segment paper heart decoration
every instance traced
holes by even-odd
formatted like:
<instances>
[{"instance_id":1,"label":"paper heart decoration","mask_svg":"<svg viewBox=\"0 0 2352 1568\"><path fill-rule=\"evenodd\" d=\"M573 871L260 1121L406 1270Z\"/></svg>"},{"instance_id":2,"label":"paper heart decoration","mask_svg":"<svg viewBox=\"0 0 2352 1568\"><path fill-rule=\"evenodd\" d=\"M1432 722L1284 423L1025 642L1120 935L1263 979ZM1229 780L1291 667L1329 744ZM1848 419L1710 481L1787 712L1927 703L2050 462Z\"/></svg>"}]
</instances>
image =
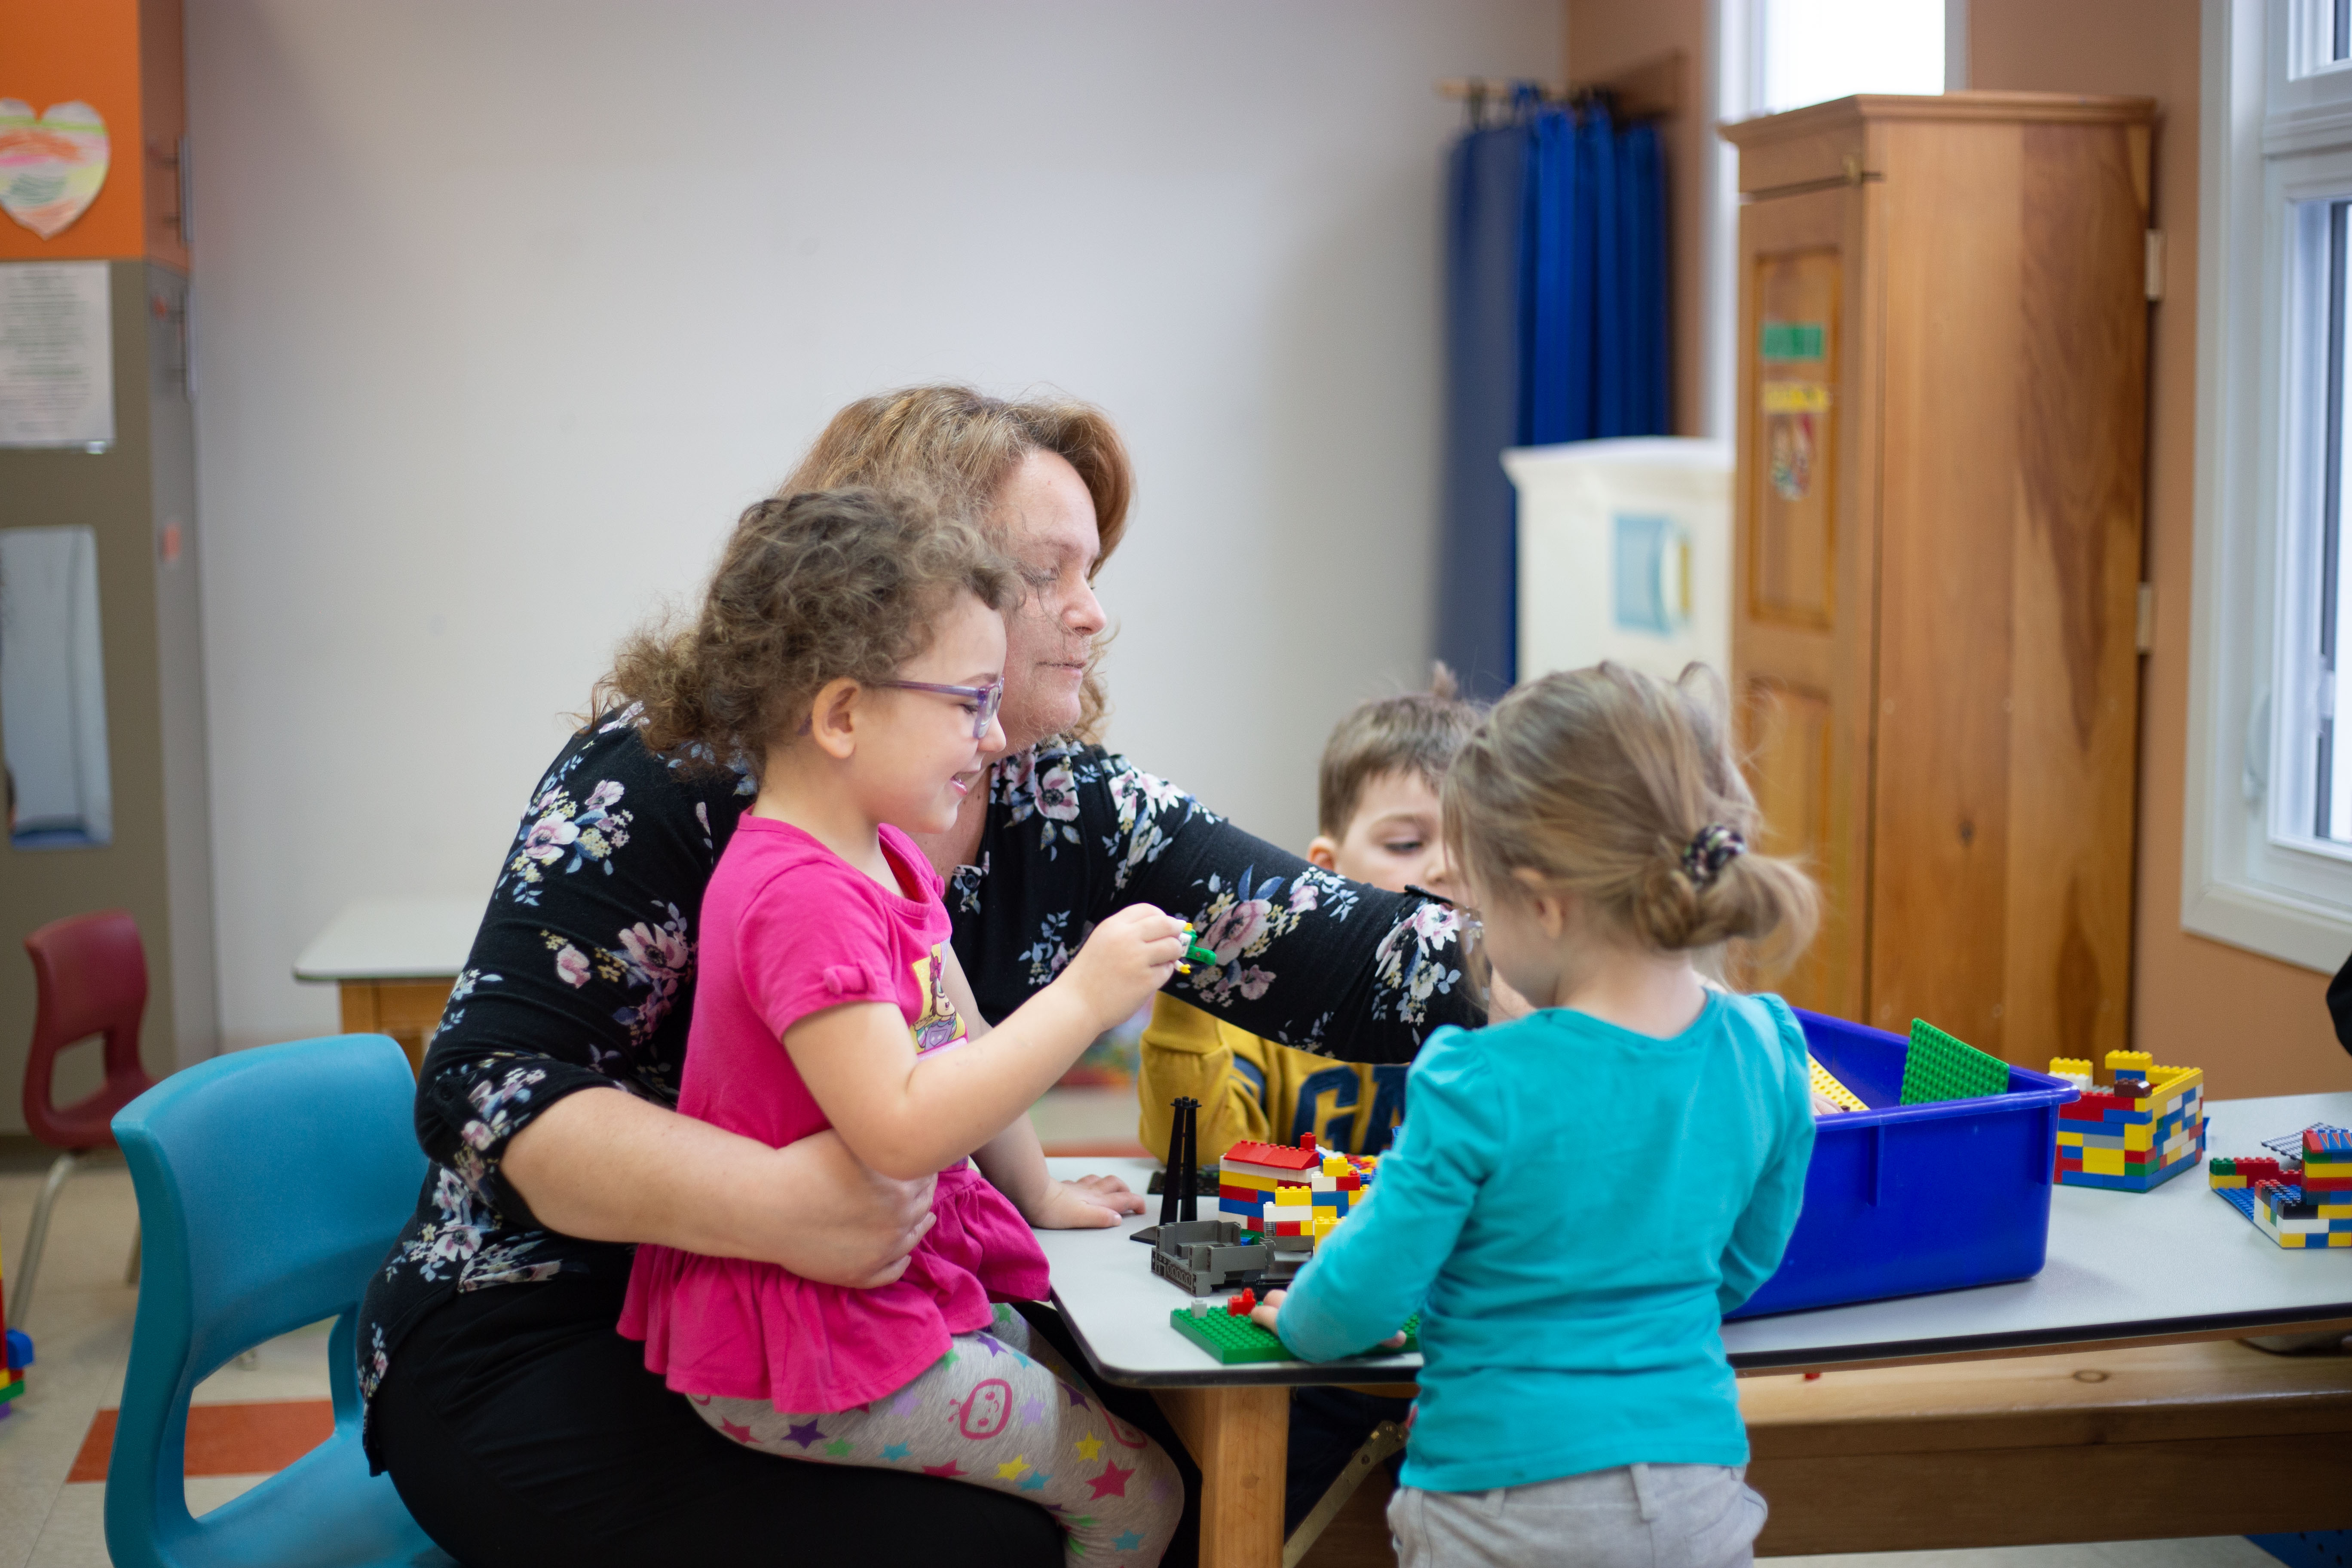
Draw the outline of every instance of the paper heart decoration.
<instances>
[{"instance_id":1,"label":"paper heart decoration","mask_svg":"<svg viewBox=\"0 0 2352 1568\"><path fill-rule=\"evenodd\" d=\"M110 142L102 117L86 102L69 101L54 105L37 119L26 101L0 98L0 210L46 240L67 229L86 211L104 184L110 163Z\"/></svg>"}]
</instances>

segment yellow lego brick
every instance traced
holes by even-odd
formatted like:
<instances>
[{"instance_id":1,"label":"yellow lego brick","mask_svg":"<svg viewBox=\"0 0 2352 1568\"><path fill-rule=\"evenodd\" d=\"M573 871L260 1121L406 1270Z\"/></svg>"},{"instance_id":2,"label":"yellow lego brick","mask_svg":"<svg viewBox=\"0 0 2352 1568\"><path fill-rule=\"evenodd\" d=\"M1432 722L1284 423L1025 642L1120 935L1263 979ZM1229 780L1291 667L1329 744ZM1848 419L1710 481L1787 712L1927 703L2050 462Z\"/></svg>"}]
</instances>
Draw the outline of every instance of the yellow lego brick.
<instances>
[{"instance_id":1,"label":"yellow lego brick","mask_svg":"<svg viewBox=\"0 0 2352 1568\"><path fill-rule=\"evenodd\" d=\"M2083 1158L2083 1168L2086 1173L2121 1176L2126 1173L2125 1152L2121 1149L2106 1148L2084 1148Z\"/></svg>"},{"instance_id":2,"label":"yellow lego brick","mask_svg":"<svg viewBox=\"0 0 2352 1568\"><path fill-rule=\"evenodd\" d=\"M2082 1132L2061 1131L2057 1135L2057 1142L2060 1146L2080 1147L2084 1143L2084 1136Z\"/></svg>"},{"instance_id":3,"label":"yellow lego brick","mask_svg":"<svg viewBox=\"0 0 2352 1568\"><path fill-rule=\"evenodd\" d=\"M2247 1186L2247 1179L2242 1175L2215 1173L2209 1170L2209 1186L2211 1190L2242 1189Z\"/></svg>"},{"instance_id":4,"label":"yellow lego brick","mask_svg":"<svg viewBox=\"0 0 2352 1568\"><path fill-rule=\"evenodd\" d=\"M1824 1068L1809 1058L1811 1086L1813 1090L1848 1111L1861 1111L1868 1109L1865 1103Z\"/></svg>"},{"instance_id":5,"label":"yellow lego brick","mask_svg":"<svg viewBox=\"0 0 2352 1568\"><path fill-rule=\"evenodd\" d=\"M2050 1062L2048 1071L2051 1076L2066 1076L2071 1074L2088 1075L2092 1072L2092 1063L2085 1058L2053 1058Z\"/></svg>"},{"instance_id":6,"label":"yellow lego brick","mask_svg":"<svg viewBox=\"0 0 2352 1568\"><path fill-rule=\"evenodd\" d=\"M2109 1071L2136 1067L2145 1070L2153 1066L2153 1060L2151 1053L2117 1049L2106 1053L2105 1064Z\"/></svg>"},{"instance_id":7,"label":"yellow lego brick","mask_svg":"<svg viewBox=\"0 0 2352 1568\"><path fill-rule=\"evenodd\" d=\"M2124 1129L2124 1146L2127 1151L2143 1152L2154 1149L2154 1123L2134 1123L2126 1125Z\"/></svg>"}]
</instances>

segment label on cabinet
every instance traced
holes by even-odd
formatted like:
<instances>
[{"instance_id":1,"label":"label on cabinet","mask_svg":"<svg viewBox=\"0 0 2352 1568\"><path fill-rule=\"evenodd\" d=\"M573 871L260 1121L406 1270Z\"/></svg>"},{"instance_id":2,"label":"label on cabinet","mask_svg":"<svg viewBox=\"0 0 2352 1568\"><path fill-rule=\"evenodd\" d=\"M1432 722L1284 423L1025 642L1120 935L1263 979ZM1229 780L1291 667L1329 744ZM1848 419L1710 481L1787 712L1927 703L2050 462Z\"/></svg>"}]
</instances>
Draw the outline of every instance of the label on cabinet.
<instances>
[{"instance_id":1,"label":"label on cabinet","mask_svg":"<svg viewBox=\"0 0 2352 1568\"><path fill-rule=\"evenodd\" d=\"M1837 374L1840 260L1835 249L1822 248L1755 256L1751 288L1760 320L1754 389L1749 510L1753 530L1746 587L1750 615L1788 626L1826 632L1835 623L1835 518L1832 491L1837 437L1832 392Z\"/></svg>"}]
</instances>

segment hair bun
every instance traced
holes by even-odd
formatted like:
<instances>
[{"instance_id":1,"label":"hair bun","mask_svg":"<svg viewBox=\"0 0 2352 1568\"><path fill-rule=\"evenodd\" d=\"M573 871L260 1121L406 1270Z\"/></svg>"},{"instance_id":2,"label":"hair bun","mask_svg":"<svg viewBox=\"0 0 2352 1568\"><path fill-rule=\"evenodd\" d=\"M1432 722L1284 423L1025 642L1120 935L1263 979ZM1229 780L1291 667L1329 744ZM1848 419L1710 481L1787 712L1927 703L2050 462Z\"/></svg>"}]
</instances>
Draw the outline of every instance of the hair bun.
<instances>
[{"instance_id":1,"label":"hair bun","mask_svg":"<svg viewBox=\"0 0 2352 1568\"><path fill-rule=\"evenodd\" d=\"M1697 889L1704 889L1710 885L1732 859L1745 852L1747 846L1744 837L1727 824L1715 823L1701 828L1684 849L1681 859L1683 872Z\"/></svg>"}]
</instances>

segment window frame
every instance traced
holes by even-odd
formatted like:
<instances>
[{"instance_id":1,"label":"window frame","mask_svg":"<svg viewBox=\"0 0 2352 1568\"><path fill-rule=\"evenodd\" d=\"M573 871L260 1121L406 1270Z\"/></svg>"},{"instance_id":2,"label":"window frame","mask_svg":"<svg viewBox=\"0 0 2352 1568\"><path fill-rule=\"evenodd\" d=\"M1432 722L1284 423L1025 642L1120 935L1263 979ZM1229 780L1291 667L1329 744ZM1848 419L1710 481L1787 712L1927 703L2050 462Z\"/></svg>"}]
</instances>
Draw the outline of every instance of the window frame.
<instances>
[{"instance_id":1,"label":"window frame","mask_svg":"<svg viewBox=\"0 0 2352 1568\"><path fill-rule=\"evenodd\" d=\"M2200 200L2196 532L2181 910L2184 929L2321 972L2335 972L2352 950L2352 845L2315 836L2316 753L2306 754L2325 679L2317 663L2321 531L2289 525L2312 514L2303 488L2315 472L2298 396L2326 381L2319 355L2326 307L2325 276L2298 275L2294 258L2301 204L2352 196L2352 62L2325 58L2331 0L2205 0L2203 10Z\"/></svg>"}]
</instances>

